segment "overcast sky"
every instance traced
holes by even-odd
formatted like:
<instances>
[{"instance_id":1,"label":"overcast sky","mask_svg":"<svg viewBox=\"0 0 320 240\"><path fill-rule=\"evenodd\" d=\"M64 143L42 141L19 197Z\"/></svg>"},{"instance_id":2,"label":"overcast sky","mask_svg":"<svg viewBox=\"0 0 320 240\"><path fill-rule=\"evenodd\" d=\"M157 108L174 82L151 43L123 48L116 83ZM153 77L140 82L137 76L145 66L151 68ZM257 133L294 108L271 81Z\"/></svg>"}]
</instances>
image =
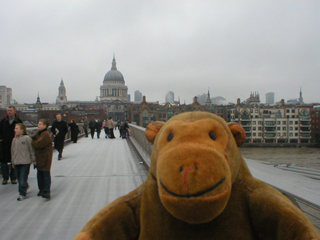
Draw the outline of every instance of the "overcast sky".
<instances>
[{"instance_id":1,"label":"overcast sky","mask_svg":"<svg viewBox=\"0 0 320 240\"><path fill-rule=\"evenodd\" d=\"M320 1L172 1L87 1L73 0L30 1L0 0L0 7L0 84L12 88L13 98L19 102L35 103L38 93L42 102L55 102L62 77L66 87L68 100L93 100L100 95L100 89L105 75L111 68L112 59L115 52L118 71L122 72L132 100L135 90L139 90L147 97L147 101L165 102L165 94L169 91L175 92L175 101L180 96L181 102L191 103L195 95L207 93L209 87L211 97L222 96L229 102L236 102L237 97L244 101L253 92L259 92L261 101L265 103L265 93L274 92L276 101L298 98L301 86L305 102L320 102Z\"/></svg>"}]
</instances>

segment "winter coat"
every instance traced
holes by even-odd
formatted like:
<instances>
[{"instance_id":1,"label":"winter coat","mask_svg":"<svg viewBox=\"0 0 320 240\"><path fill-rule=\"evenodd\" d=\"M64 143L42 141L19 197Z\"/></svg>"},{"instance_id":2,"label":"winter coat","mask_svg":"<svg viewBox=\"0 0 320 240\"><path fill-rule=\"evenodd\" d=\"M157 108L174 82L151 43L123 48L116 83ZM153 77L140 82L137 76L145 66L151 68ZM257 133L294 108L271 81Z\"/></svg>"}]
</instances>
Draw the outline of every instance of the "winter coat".
<instances>
[{"instance_id":1,"label":"winter coat","mask_svg":"<svg viewBox=\"0 0 320 240\"><path fill-rule=\"evenodd\" d=\"M50 171L52 162L53 153L52 140L49 132L45 129L46 130L39 131L36 135L32 136L33 141L32 144L35 150L36 162L37 169L41 171Z\"/></svg>"},{"instance_id":2,"label":"winter coat","mask_svg":"<svg viewBox=\"0 0 320 240\"><path fill-rule=\"evenodd\" d=\"M0 121L0 139L2 139L2 145L1 143L2 149L2 155L3 157L1 161L3 163L11 162L11 147L12 141L15 135L14 130L16 123L22 123L21 119L19 119L15 114L15 118L11 125L9 122L9 118L8 116Z\"/></svg>"},{"instance_id":3,"label":"winter coat","mask_svg":"<svg viewBox=\"0 0 320 240\"><path fill-rule=\"evenodd\" d=\"M54 145L55 149L62 150L64 145L65 136L68 132L68 126L66 122L62 120L60 122L58 121L54 121L51 128L51 131L54 136ZM58 129L58 133L56 136L56 132Z\"/></svg>"},{"instance_id":4,"label":"winter coat","mask_svg":"<svg viewBox=\"0 0 320 240\"><path fill-rule=\"evenodd\" d=\"M84 119L83 123L83 127L84 129L88 129L89 123L88 119Z\"/></svg>"},{"instance_id":5,"label":"winter coat","mask_svg":"<svg viewBox=\"0 0 320 240\"><path fill-rule=\"evenodd\" d=\"M79 129L78 125L75 123L69 123L68 126L70 127L71 133L72 134L78 134L80 132Z\"/></svg>"},{"instance_id":6,"label":"winter coat","mask_svg":"<svg viewBox=\"0 0 320 240\"><path fill-rule=\"evenodd\" d=\"M96 121L96 130L97 132L101 132L102 124L102 123L98 121L97 123Z\"/></svg>"},{"instance_id":7,"label":"winter coat","mask_svg":"<svg viewBox=\"0 0 320 240\"><path fill-rule=\"evenodd\" d=\"M121 123L123 124L121 125L120 130L124 130L129 129L129 126L127 122L123 122L125 123Z\"/></svg>"},{"instance_id":8,"label":"winter coat","mask_svg":"<svg viewBox=\"0 0 320 240\"><path fill-rule=\"evenodd\" d=\"M96 127L96 121L94 120L90 120L89 125L90 130L91 129L95 129Z\"/></svg>"},{"instance_id":9,"label":"winter coat","mask_svg":"<svg viewBox=\"0 0 320 240\"><path fill-rule=\"evenodd\" d=\"M26 135L21 135L19 136L14 138L12 142L11 150L12 162L14 165L27 164L31 164L32 162L36 161L34 148L32 146L32 140L30 136Z\"/></svg>"},{"instance_id":10,"label":"winter coat","mask_svg":"<svg viewBox=\"0 0 320 240\"><path fill-rule=\"evenodd\" d=\"M78 138L78 135L80 131L79 130L79 126L78 128L77 124L72 122L73 123L70 123L68 124L70 128L71 132L71 140L74 142L76 142Z\"/></svg>"},{"instance_id":11,"label":"winter coat","mask_svg":"<svg viewBox=\"0 0 320 240\"><path fill-rule=\"evenodd\" d=\"M107 123L107 125L109 129L113 129L115 126L115 125L112 119L109 119Z\"/></svg>"}]
</instances>

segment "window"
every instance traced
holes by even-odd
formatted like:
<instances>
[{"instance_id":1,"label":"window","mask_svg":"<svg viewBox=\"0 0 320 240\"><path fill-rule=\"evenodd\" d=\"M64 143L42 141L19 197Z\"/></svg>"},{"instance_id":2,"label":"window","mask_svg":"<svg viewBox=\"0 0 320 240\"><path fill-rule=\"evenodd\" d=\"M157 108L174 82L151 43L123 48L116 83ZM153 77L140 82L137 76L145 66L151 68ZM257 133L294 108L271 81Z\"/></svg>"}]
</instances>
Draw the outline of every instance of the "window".
<instances>
[{"instance_id":1,"label":"window","mask_svg":"<svg viewBox=\"0 0 320 240\"><path fill-rule=\"evenodd\" d=\"M292 125L293 123L293 121L290 121L289 124Z\"/></svg>"},{"instance_id":2,"label":"window","mask_svg":"<svg viewBox=\"0 0 320 240\"><path fill-rule=\"evenodd\" d=\"M284 138L286 135L286 133L283 133Z\"/></svg>"},{"instance_id":3,"label":"window","mask_svg":"<svg viewBox=\"0 0 320 240\"><path fill-rule=\"evenodd\" d=\"M150 118L151 122L156 121L156 114L150 114Z\"/></svg>"},{"instance_id":4,"label":"window","mask_svg":"<svg viewBox=\"0 0 320 240\"><path fill-rule=\"evenodd\" d=\"M253 127L253 130L256 130L256 127Z\"/></svg>"},{"instance_id":5,"label":"window","mask_svg":"<svg viewBox=\"0 0 320 240\"><path fill-rule=\"evenodd\" d=\"M279 121L277 121L277 125L280 125L282 123Z\"/></svg>"},{"instance_id":6,"label":"window","mask_svg":"<svg viewBox=\"0 0 320 240\"><path fill-rule=\"evenodd\" d=\"M292 131L293 129L293 127L290 127L289 130Z\"/></svg>"},{"instance_id":7,"label":"window","mask_svg":"<svg viewBox=\"0 0 320 240\"><path fill-rule=\"evenodd\" d=\"M258 124L261 125L262 123L262 121L258 121Z\"/></svg>"},{"instance_id":8,"label":"window","mask_svg":"<svg viewBox=\"0 0 320 240\"><path fill-rule=\"evenodd\" d=\"M286 127L283 127L283 130L286 130Z\"/></svg>"},{"instance_id":9,"label":"window","mask_svg":"<svg viewBox=\"0 0 320 240\"><path fill-rule=\"evenodd\" d=\"M262 127L258 127L258 130L262 130Z\"/></svg>"},{"instance_id":10,"label":"window","mask_svg":"<svg viewBox=\"0 0 320 240\"><path fill-rule=\"evenodd\" d=\"M258 133L258 136L262 136L262 134L260 133Z\"/></svg>"},{"instance_id":11,"label":"window","mask_svg":"<svg viewBox=\"0 0 320 240\"><path fill-rule=\"evenodd\" d=\"M286 123L286 121L283 121L284 126Z\"/></svg>"},{"instance_id":12,"label":"window","mask_svg":"<svg viewBox=\"0 0 320 240\"><path fill-rule=\"evenodd\" d=\"M293 108L292 113L295 113L295 110Z\"/></svg>"},{"instance_id":13,"label":"window","mask_svg":"<svg viewBox=\"0 0 320 240\"><path fill-rule=\"evenodd\" d=\"M298 136L298 133L295 133L295 136Z\"/></svg>"},{"instance_id":14,"label":"window","mask_svg":"<svg viewBox=\"0 0 320 240\"><path fill-rule=\"evenodd\" d=\"M293 136L293 133L290 133L290 136Z\"/></svg>"},{"instance_id":15,"label":"window","mask_svg":"<svg viewBox=\"0 0 320 240\"><path fill-rule=\"evenodd\" d=\"M253 121L253 124L256 124L256 121Z\"/></svg>"},{"instance_id":16,"label":"window","mask_svg":"<svg viewBox=\"0 0 320 240\"><path fill-rule=\"evenodd\" d=\"M149 114L147 113L143 113L142 116L142 121L143 127L146 127L149 123Z\"/></svg>"},{"instance_id":17,"label":"window","mask_svg":"<svg viewBox=\"0 0 320 240\"><path fill-rule=\"evenodd\" d=\"M277 130L280 131L281 129L281 127L277 127Z\"/></svg>"}]
</instances>

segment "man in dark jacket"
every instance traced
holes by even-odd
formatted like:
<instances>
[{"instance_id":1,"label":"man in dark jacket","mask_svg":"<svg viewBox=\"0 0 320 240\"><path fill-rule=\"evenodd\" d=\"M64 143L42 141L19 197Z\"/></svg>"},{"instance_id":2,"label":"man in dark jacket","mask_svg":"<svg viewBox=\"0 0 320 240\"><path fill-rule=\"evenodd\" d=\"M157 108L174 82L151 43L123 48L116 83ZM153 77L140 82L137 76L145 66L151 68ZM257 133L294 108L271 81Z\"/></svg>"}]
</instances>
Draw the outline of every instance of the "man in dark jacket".
<instances>
[{"instance_id":1,"label":"man in dark jacket","mask_svg":"<svg viewBox=\"0 0 320 240\"><path fill-rule=\"evenodd\" d=\"M61 160L62 158L62 152L63 152L65 136L68 132L68 126L66 122L62 120L61 114L59 112L56 116L56 121L53 122L51 129L51 131L54 136L54 148L59 152L58 156L58 160Z\"/></svg>"},{"instance_id":2,"label":"man in dark jacket","mask_svg":"<svg viewBox=\"0 0 320 240\"><path fill-rule=\"evenodd\" d=\"M91 133L92 140L94 138L94 134L96 129L96 122L94 119L90 120L89 125L89 126Z\"/></svg>"},{"instance_id":3,"label":"man in dark jacket","mask_svg":"<svg viewBox=\"0 0 320 240\"><path fill-rule=\"evenodd\" d=\"M2 183L3 185L7 184L10 176L11 181L12 185L17 183L14 169L12 168L11 159L11 147L12 139L14 138L15 134L14 130L16 123L22 123L21 119L17 118L16 111L15 107L11 106L7 108L7 116L3 119L1 120L0 125L0 141L2 141L2 145L1 143L3 157L1 161L1 167L3 179Z\"/></svg>"},{"instance_id":4,"label":"man in dark jacket","mask_svg":"<svg viewBox=\"0 0 320 240\"><path fill-rule=\"evenodd\" d=\"M126 139L127 134L129 136L128 128L129 130L128 120L126 120L120 127L120 133L122 137L122 139Z\"/></svg>"}]
</instances>

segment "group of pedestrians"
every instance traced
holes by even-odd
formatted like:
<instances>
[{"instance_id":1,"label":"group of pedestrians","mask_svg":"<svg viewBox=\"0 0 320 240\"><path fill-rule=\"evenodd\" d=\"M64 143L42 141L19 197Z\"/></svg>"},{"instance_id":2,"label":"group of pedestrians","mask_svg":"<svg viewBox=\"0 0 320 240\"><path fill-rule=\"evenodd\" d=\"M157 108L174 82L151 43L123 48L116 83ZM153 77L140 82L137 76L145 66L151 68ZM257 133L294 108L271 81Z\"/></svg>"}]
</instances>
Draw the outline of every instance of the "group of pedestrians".
<instances>
[{"instance_id":1,"label":"group of pedestrians","mask_svg":"<svg viewBox=\"0 0 320 240\"><path fill-rule=\"evenodd\" d=\"M107 120L102 121L98 118L99 119L92 119L89 121L87 117L88 116L86 116L83 123L83 127L85 132L86 137L88 137L88 127L90 130L91 138L93 139L96 131L97 135L97 138L100 138L100 134L102 130L103 129L105 133L105 138L115 139L114 132L115 124L112 117L111 117Z\"/></svg>"},{"instance_id":2,"label":"group of pedestrians","mask_svg":"<svg viewBox=\"0 0 320 240\"><path fill-rule=\"evenodd\" d=\"M86 115L85 118L83 122L83 126L85 134L85 137L88 137L88 129L90 129L91 138L93 139L96 131L97 135L97 138L100 138L100 134L102 130L103 129L105 133L105 138L109 138L112 139L116 138L114 134L114 130L118 127L120 134L120 138L121 136L124 140L128 135L129 137L129 129L128 120L127 120L121 124L119 120L117 123L114 122L112 117L110 117L106 120L100 121L100 119L91 119L90 121Z\"/></svg>"},{"instance_id":3,"label":"group of pedestrians","mask_svg":"<svg viewBox=\"0 0 320 240\"><path fill-rule=\"evenodd\" d=\"M49 126L48 120L44 119L40 119L38 123L38 132L32 136L28 136L26 132L27 128L18 117L14 105L7 108L7 115L0 123L0 152L1 168L3 179L2 184L6 185L10 179L12 184L18 184L18 189L19 195L17 199L19 202L26 198L28 187L28 175L32 164L37 170L37 179L39 191L37 195L47 199L50 199L51 179L51 169L53 153L52 140L51 136L48 130ZM51 132L54 137L54 147L58 152L58 160L61 160L64 146L65 136L67 134L69 125L71 132L71 140L76 143L80 130L73 119L69 124L62 120L62 115L58 113L55 120L52 125ZM108 120L101 121L93 119L89 121L87 115L84 120L83 125L86 137L88 137L88 128L90 128L92 140L94 137L94 133L97 132L97 138L99 138L102 129L104 129L106 138L115 139L114 130L116 126L111 116ZM117 125L120 132L120 136L124 139L129 135L128 129L129 129L128 121L124 121L121 125L119 121Z\"/></svg>"},{"instance_id":4,"label":"group of pedestrians","mask_svg":"<svg viewBox=\"0 0 320 240\"><path fill-rule=\"evenodd\" d=\"M48 131L49 123L47 119L40 119L38 123L38 131L35 135L30 137L26 133L26 127L18 117L17 118L15 107L11 106L7 108L7 117L1 120L0 125L0 133L1 151L0 155L1 161L1 167L3 178L2 184L5 186L10 178L12 184L18 184L18 189L19 195L17 199L19 201L26 199L27 189L29 188L28 179L31 163L37 170L37 179L39 191L37 195L47 199L50 198L51 178L50 172L52 161L53 150L51 137Z\"/></svg>"}]
</instances>

